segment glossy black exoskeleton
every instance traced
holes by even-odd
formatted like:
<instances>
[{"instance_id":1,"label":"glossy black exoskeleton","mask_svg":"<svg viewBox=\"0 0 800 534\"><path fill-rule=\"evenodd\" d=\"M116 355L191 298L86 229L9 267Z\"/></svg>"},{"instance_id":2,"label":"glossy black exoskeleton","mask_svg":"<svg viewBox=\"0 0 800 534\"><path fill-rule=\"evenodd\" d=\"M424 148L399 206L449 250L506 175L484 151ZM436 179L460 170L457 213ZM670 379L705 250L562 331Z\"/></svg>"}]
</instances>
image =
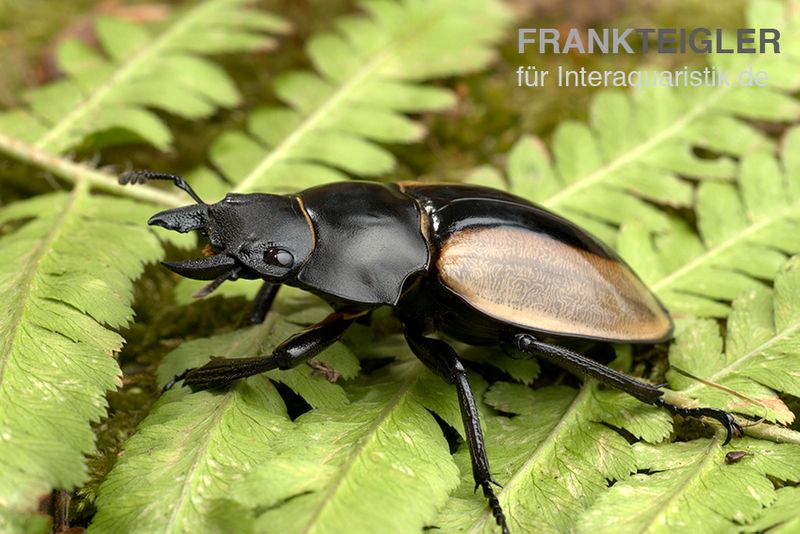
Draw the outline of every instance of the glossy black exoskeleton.
<instances>
[{"instance_id":1,"label":"glossy black exoskeleton","mask_svg":"<svg viewBox=\"0 0 800 534\"><path fill-rule=\"evenodd\" d=\"M285 283L312 292L329 302L335 311L324 320L280 344L270 355L238 359L214 358L203 366L180 373L167 387L181 380L194 391L225 387L235 380L274 369L287 369L307 361L335 342L354 321L380 306L393 306L403 325L407 343L423 363L457 389L476 487L482 487L498 525L507 533L506 519L495 495L477 409L465 369L454 350L445 341L427 336L437 329L465 343L477 345L509 344L524 354L539 356L566 369L622 390L642 401L684 416L707 416L720 421L727 431L726 441L742 431L730 414L714 408L683 408L665 402L658 388L611 369L579 353L542 341L541 334L629 343L665 341L671 335L672 323L664 307L624 262L585 231L566 220L511 194L483 187L461 185L381 184L356 181L322 185L291 195L257 194L230 194L215 204L205 204L180 177L138 171L121 176L121 183L167 178L193 196L196 204L155 214L148 223L181 232L200 231L210 240L211 256L165 265L184 277L212 281L199 295L208 294L225 281L239 278L262 279L266 282L257 297L250 321L262 322L279 286Z\"/></svg>"}]
</instances>

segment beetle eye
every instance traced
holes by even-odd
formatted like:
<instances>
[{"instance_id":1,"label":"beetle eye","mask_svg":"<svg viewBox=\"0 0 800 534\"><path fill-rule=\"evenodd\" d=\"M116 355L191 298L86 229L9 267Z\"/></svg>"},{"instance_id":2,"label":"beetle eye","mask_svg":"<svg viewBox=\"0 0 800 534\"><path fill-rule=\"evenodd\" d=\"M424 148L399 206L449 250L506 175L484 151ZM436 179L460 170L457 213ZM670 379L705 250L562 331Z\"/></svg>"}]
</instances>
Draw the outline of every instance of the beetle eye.
<instances>
[{"instance_id":1,"label":"beetle eye","mask_svg":"<svg viewBox=\"0 0 800 534\"><path fill-rule=\"evenodd\" d=\"M265 252L264 257L265 262L271 265L282 267L290 267L293 262L293 255L284 249L270 248Z\"/></svg>"}]
</instances>

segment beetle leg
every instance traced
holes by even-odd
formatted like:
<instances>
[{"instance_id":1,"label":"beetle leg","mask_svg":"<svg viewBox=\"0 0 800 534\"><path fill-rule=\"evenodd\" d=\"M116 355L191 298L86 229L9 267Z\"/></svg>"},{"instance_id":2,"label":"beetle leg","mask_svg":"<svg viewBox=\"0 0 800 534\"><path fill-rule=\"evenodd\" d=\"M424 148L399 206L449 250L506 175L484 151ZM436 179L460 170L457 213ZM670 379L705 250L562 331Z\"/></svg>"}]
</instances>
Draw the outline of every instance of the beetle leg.
<instances>
[{"instance_id":1,"label":"beetle leg","mask_svg":"<svg viewBox=\"0 0 800 534\"><path fill-rule=\"evenodd\" d=\"M481 487L491 509L496 522L502 529L503 534L509 533L501 506L493 491L492 484L498 485L491 475L477 408L473 393L467 380L466 371L453 348L441 340L428 338L406 329L405 336L410 348L421 361L448 383L456 386L462 418L472 463L473 476L476 484L475 489Z\"/></svg>"},{"instance_id":2,"label":"beetle leg","mask_svg":"<svg viewBox=\"0 0 800 534\"><path fill-rule=\"evenodd\" d=\"M335 312L322 321L291 337L279 345L270 355L245 358L213 358L201 367L185 371L172 380L177 381L183 376L184 384L194 392L210 389L224 388L230 386L234 381L275 369L290 369L315 356L339 339L344 332L360 314Z\"/></svg>"},{"instance_id":3,"label":"beetle leg","mask_svg":"<svg viewBox=\"0 0 800 534\"><path fill-rule=\"evenodd\" d=\"M246 323L252 325L262 324L265 319L281 285L268 282L264 282L255 299Z\"/></svg>"},{"instance_id":4,"label":"beetle leg","mask_svg":"<svg viewBox=\"0 0 800 534\"><path fill-rule=\"evenodd\" d=\"M541 342L530 334L517 334L513 339L516 347L523 352L540 356L572 373L586 376L623 391L643 402L667 409L670 413L688 417L710 417L719 421L726 430L727 434L723 445L727 445L733 435L740 437L744 434L742 429L735 421L732 415L722 410L713 408L684 408L669 403L662 398L663 392L655 386L642 382L606 366L587 357L562 347Z\"/></svg>"}]
</instances>

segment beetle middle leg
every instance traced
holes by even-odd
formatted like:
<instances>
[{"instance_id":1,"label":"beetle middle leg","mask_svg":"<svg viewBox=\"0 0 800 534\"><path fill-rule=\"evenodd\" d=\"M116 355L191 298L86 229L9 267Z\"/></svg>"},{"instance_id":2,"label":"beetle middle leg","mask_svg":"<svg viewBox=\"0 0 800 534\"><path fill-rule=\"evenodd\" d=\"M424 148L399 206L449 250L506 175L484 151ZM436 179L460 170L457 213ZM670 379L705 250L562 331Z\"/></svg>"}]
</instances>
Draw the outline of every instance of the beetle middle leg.
<instances>
[{"instance_id":1,"label":"beetle middle leg","mask_svg":"<svg viewBox=\"0 0 800 534\"><path fill-rule=\"evenodd\" d=\"M739 437L743 435L743 431L731 414L722 410L713 408L684 408L669 403L662 398L663 392L655 386L647 384L625 374L612 369L587 357L562 347L541 342L532 335L528 334L518 334L513 337L514 346L522 352L540 356L572 373L589 377L627 393L643 402L664 408L674 415L679 415L687 417L711 417L721 423L727 433L724 445L728 443L733 435Z\"/></svg>"},{"instance_id":2,"label":"beetle middle leg","mask_svg":"<svg viewBox=\"0 0 800 534\"><path fill-rule=\"evenodd\" d=\"M172 385L181 379L194 392L228 387L236 380L276 369L291 369L315 356L339 339L344 332L361 313L334 312L322 321L291 337L282 343L269 355L245 358L213 358L201 367L187 370L173 378L168 385Z\"/></svg>"},{"instance_id":3,"label":"beetle middle leg","mask_svg":"<svg viewBox=\"0 0 800 534\"><path fill-rule=\"evenodd\" d=\"M475 488L481 487L497 523L502 529L503 534L509 533L505 517L499 502L493 491L492 484L498 485L491 475L477 408L473 393L467 380L466 371L453 348L443 341L424 337L412 329L406 328L405 335L407 342L414 353L422 362L447 382L456 386L462 418L472 463L473 477L476 483Z\"/></svg>"}]
</instances>

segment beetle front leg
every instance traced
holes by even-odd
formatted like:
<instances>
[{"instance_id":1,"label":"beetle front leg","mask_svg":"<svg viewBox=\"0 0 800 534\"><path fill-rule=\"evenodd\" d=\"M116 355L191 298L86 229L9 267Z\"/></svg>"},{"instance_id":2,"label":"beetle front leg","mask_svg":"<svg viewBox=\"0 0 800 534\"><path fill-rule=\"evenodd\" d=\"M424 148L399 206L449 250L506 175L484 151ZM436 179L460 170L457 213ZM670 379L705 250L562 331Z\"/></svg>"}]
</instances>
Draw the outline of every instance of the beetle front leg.
<instances>
[{"instance_id":1,"label":"beetle front leg","mask_svg":"<svg viewBox=\"0 0 800 534\"><path fill-rule=\"evenodd\" d=\"M251 325L255 325L263 323L270 309L280 287L280 284L275 284L268 282L264 282L257 295L254 300L250 313L247 320L247 324Z\"/></svg>"},{"instance_id":2,"label":"beetle front leg","mask_svg":"<svg viewBox=\"0 0 800 534\"><path fill-rule=\"evenodd\" d=\"M513 337L514 346L521 352L538 355L572 373L593 378L603 383L625 392L645 403L666 408L670 413L688 417L710 417L720 422L727 432L726 438L723 445L727 445L734 434L740 438L743 434L742 428L735 421L731 414L717 408L684 408L669 403L662 398L663 391L654 386L643 382L608 367L587 357L562 347L543 343L530 334L519 334Z\"/></svg>"},{"instance_id":3,"label":"beetle front leg","mask_svg":"<svg viewBox=\"0 0 800 534\"><path fill-rule=\"evenodd\" d=\"M405 336L408 344L417 357L427 366L448 383L456 386L462 418L470 454L475 488L481 487L491 509L497 525L501 527L503 534L509 534L505 516L491 484L499 485L493 478L490 471L483 434L480 425L479 416L473 393L467 379L466 371L453 348L441 340L427 338L412 330L406 329Z\"/></svg>"},{"instance_id":4,"label":"beetle front leg","mask_svg":"<svg viewBox=\"0 0 800 534\"><path fill-rule=\"evenodd\" d=\"M174 378L168 386L180 380L194 392L211 389L228 388L234 381L275 369L290 369L304 362L320 353L340 338L345 331L360 314L337 312L328 316L324 320L293 336L279 345L270 355L246 358L213 358L203 366L185 371Z\"/></svg>"}]
</instances>

